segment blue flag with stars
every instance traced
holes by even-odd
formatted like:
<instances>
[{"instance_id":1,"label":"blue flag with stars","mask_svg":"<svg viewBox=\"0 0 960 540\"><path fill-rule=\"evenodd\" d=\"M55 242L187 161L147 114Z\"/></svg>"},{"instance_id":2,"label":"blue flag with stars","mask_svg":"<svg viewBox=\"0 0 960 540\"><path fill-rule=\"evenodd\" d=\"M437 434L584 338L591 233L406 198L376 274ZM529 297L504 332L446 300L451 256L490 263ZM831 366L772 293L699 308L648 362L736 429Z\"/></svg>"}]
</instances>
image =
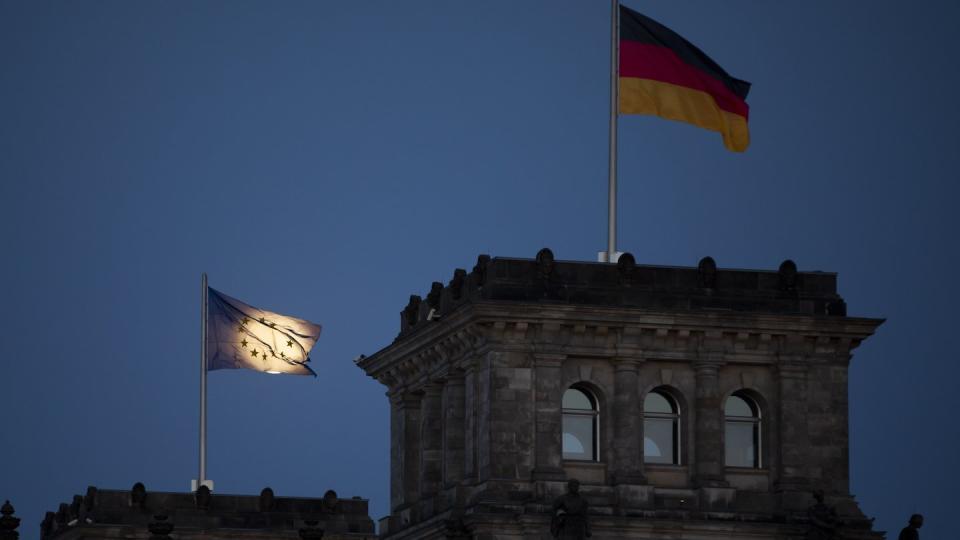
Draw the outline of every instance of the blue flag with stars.
<instances>
[{"instance_id":1,"label":"blue flag with stars","mask_svg":"<svg viewBox=\"0 0 960 540\"><path fill-rule=\"evenodd\" d=\"M207 369L249 369L274 374L281 373L316 376L315 372L308 367L309 355L321 332L321 326L308 321L256 308L208 287L207 342Z\"/></svg>"}]
</instances>

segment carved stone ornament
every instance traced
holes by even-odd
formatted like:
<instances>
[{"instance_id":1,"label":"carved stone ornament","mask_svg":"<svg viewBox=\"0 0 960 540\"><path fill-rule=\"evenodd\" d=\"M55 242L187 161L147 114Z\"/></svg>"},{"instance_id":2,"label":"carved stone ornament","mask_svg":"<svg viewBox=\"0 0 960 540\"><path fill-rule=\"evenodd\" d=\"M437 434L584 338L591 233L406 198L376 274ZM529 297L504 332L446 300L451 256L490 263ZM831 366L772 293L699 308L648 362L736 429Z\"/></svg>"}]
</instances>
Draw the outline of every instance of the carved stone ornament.
<instances>
[{"instance_id":1,"label":"carved stone ornament","mask_svg":"<svg viewBox=\"0 0 960 540\"><path fill-rule=\"evenodd\" d=\"M338 502L338 497L337 493L333 490L327 490L323 496L322 501L322 508L325 513L335 513L337 508Z\"/></svg>"},{"instance_id":2,"label":"carved stone ornament","mask_svg":"<svg viewBox=\"0 0 960 540\"><path fill-rule=\"evenodd\" d=\"M148 531L152 534L151 539L159 540L172 538L168 535L174 530L174 525L168 520L168 516L163 514L154 515L154 520L148 524Z\"/></svg>"},{"instance_id":3,"label":"carved stone ornament","mask_svg":"<svg viewBox=\"0 0 960 540\"><path fill-rule=\"evenodd\" d=\"M305 527L298 530L299 538L303 540L321 540L324 534L324 530L318 527L319 521L315 519L304 520Z\"/></svg>"},{"instance_id":4,"label":"carved stone ornament","mask_svg":"<svg viewBox=\"0 0 960 540\"><path fill-rule=\"evenodd\" d=\"M84 505L86 510L88 514L92 512L96 503L98 490L95 486L88 486L86 493L84 497Z\"/></svg>"},{"instance_id":5,"label":"carved stone ornament","mask_svg":"<svg viewBox=\"0 0 960 540\"><path fill-rule=\"evenodd\" d=\"M209 488L205 485L201 485L195 492L195 497L196 507L201 510L205 510L209 509L212 498L211 492Z\"/></svg>"},{"instance_id":6,"label":"carved stone ornament","mask_svg":"<svg viewBox=\"0 0 960 540\"><path fill-rule=\"evenodd\" d=\"M785 292L792 292L796 291L797 283L797 266L793 261L788 259L781 264L778 271L779 277L779 289Z\"/></svg>"},{"instance_id":7,"label":"carved stone ornament","mask_svg":"<svg viewBox=\"0 0 960 540\"><path fill-rule=\"evenodd\" d=\"M430 291L427 296L426 300L428 305L432 309L438 309L440 305L440 300L443 288L443 284L439 282L432 282Z\"/></svg>"},{"instance_id":8,"label":"carved stone ornament","mask_svg":"<svg viewBox=\"0 0 960 540\"><path fill-rule=\"evenodd\" d=\"M636 264L634 256L630 252L625 252L620 255L617 262L617 268L620 282L623 283L628 282L632 277Z\"/></svg>"},{"instance_id":9,"label":"carved stone ornament","mask_svg":"<svg viewBox=\"0 0 960 540\"><path fill-rule=\"evenodd\" d=\"M41 538L45 538L51 535L55 532L56 528L56 522L55 513L49 511L45 513L45 517L41 523Z\"/></svg>"},{"instance_id":10,"label":"carved stone ornament","mask_svg":"<svg viewBox=\"0 0 960 540\"><path fill-rule=\"evenodd\" d=\"M408 303L403 312L406 323L408 327L412 327L417 324L419 317L419 310L422 299L417 295L411 295Z\"/></svg>"},{"instance_id":11,"label":"carved stone ornament","mask_svg":"<svg viewBox=\"0 0 960 540\"><path fill-rule=\"evenodd\" d=\"M536 254L537 274L540 279L549 279L553 273L555 265L554 255L551 250L547 248L543 248Z\"/></svg>"},{"instance_id":12,"label":"carved stone ornament","mask_svg":"<svg viewBox=\"0 0 960 540\"><path fill-rule=\"evenodd\" d=\"M477 262L473 269L473 273L477 276L477 285L481 287L486 284L487 272L487 267L491 256L482 254L478 256Z\"/></svg>"},{"instance_id":13,"label":"carved stone ornament","mask_svg":"<svg viewBox=\"0 0 960 540\"><path fill-rule=\"evenodd\" d=\"M144 484L140 482L136 482L131 489L130 494L130 506L137 508L145 508L146 496L147 493Z\"/></svg>"},{"instance_id":14,"label":"carved stone ornament","mask_svg":"<svg viewBox=\"0 0 960 540\"><path fill-rule=\"evenodd\" d=\"M715 289L717 280L717 267L713 257L707 256L702 258L698 264L698 280L700 288L711 289Z\"/></svg>"},{"instance_id":15,"label":"carved stone ornament","mask_svg":"<svg viewBox=\"0 0 960 540\"><path fill-rule=\"evenodd\" d=\"M265 487L261 492L259 497L258 506L260 512L267 512L272 511L275 507L275 498L273 490L269 487Z\"/></svg>"},{"instance_id":16,"label":"carved stone ornament","mask_svg":"<svg viewBox=\"0 0 960 540\"><path fill-rule=\"evenodd\" d=\"M449 284L451 295L454 300L460 300L462 296L463 288L466 278L466 270L458 268L454 272L453 277Z\"/></svg>"},{"instance_id":17,"label":"carved stone ornament","mask_svg":"<svg viewBox=\"0 0 960 540\"><path fill-rule=\"evenodd\" d=\"M65 503L61 503L58 508L56 515L56 520L57 528L61 529L66 527L69 520L68 518L69 514L69 506Z\"/></svg>"}]
</instances>

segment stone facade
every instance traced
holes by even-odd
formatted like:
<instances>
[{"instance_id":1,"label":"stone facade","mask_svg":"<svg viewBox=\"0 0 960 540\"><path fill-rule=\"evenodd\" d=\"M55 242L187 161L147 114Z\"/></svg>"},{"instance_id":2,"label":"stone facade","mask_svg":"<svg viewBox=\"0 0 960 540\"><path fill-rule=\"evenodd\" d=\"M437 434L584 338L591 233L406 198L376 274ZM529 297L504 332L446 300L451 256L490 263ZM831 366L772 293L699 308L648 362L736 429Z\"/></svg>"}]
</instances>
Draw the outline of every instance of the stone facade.
<instances>
[{"instance_id":1,"label":"stone facade","mask_svg":"<svg viewBox=\"0 0 960 540\"><path fill-rule=\"evenodd\" d=\"M137 483L130 491L89 488L84 496L76 495L70 504L63 502L57 512L48 512L41 526L41 538L45 540L160 539L202 539L206 540L247 539L295 539L362 540L375 538L374 524L368 515L368 501L361 498L341 499L331 490L322 498L274 497L272 490L265 488L260 496L211 494L205 487L198 493L147 492L143 484Z\"/></svg>"},{"instance_id":2,"label":"stone facade","mask_svg":"<svg viewBox=\"0 0 960 540\"><path fill-rule=\"evenodd\" d=\"M471 273L457 269L448 285L435 282L424 300L414 295L401 313L401 332L393 343L357 364L386 387L391 409L390 515L379 523L381 536L392 539L421 538L548 539L552 501L564 492L566 480L578 479L589 502L594 538L803 538L809 533L812 490L823 490L842 523L837 538L879 538L849 492L847 374L852 352L883 321L848 316L833 273L801 272L788 260L776 271L724 270L707 257L695 268L641 266L627 253L616 264L555 261L549 249L530 259L480 257ZM567 413L561 405L569 388L578 388L593 401L596 459L564 459ZM646 455L644 401L652 391L667 397L677 409L673 438L677 451L669 463L651 463ZM750 438L752 466L727 466L735 435L725 408L736 397L755 408Z\"/></svg>"}]
</instances>

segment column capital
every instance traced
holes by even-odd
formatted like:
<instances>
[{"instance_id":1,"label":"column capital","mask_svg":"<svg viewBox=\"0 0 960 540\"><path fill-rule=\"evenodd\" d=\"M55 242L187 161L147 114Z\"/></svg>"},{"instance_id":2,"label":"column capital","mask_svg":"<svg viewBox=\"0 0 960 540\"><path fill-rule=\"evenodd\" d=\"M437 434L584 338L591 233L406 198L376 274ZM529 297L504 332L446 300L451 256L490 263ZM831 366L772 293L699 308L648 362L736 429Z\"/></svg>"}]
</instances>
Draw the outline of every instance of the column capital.
<instances>
[{"instance_id":1,"label":"column capital","mask_svg":"<svg viewBox=\"0 0 960 540\"><path fill-rule=\"evenodd\" d=\"M613 357L611 360L614 366L615 372L624 371L636 371L643 362L643 359L634 357Z\"/></svg>"},{"instance_id":2,"label":"column capital","mask_svg":"<svg viewBox=\"0 0 960 540\"><path fill-rule=\"evenodd\" d=\"M535 366L540 367L560 367L563 361L567 358L567 354L555 353L549 353L535 352L533 356Z\"/></svg>"},{"instance_id":3,"label":"column capital","mask_svg":"<svg viewBox=\"0 0 960 540\"><path fill-rule=\"evenodd\" d=\"M390 400L392 404L401 409L410 408L420 408L422 398L422 394L408 392L406 393L399 393L392 396Z\"/></svg>"},{"instance_id":4,"label":"column capital","mask_svg":"<svg viewBox=\"0 0 960 540\"><path fill-rule=\"evenodd\" d=\"M722 367L725 363L721 360L710 360L698 359L691 363L697 375L715 375L721 366Z\"/></svg>"},{"instance_id":5,"label":"column capital","mask_svg":"<svg viewBox=\"0 0 960 540\"><path fill-rule=\"evenodd\" d=\"M808 371L808 366L806 363L792 362L787 363L782 362L775 364L775 371L780 378L795 378L800 379L805 378Z\"/></svg>"},{"instance_id":6,"label":"column capital","mask_svg":"<svg viewBox=\"0 0 960 540\"><path fill-rule=\"evenodd\" d=\"M465 384L465 376L466 374L462 371L457 370L453 370L448 372L445 379L444 386L450 386L459 385L461 386Z\"/></svg>"},{"instance_id":7,"label":"column capital","mask_svg":"<svg viewBox=\"0 0 960 540\"><path fill-rule=\"evenodd\" d=\"M432 380L425 384L422 389L425 395L431 397L436 397L440 395L446 381L444 380Z\"/></svg>"}]
</instances>

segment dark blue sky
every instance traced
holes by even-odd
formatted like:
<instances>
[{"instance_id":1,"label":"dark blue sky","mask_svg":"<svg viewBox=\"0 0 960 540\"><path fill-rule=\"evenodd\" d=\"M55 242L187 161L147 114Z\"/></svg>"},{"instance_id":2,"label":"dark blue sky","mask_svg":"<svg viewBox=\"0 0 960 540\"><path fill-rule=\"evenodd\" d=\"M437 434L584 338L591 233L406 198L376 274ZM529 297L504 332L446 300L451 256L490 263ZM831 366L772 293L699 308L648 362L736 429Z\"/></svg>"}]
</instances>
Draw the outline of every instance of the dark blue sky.
<instances>
[{"instance_id":1,"label":"dark blue sky","mask_svg":"<svg viewBox=\"0 0 960 540\"><path fill-rule=\"evenodd\" d=\"M386 346L398 332L399 313L411 293L425 294L432 280L448 281L455 267L471 268L478 253L530 257L547 245L562 259L592 260L605 245L609 5L602 1L214 2L0 2L0 222L2 228L0 498L10 498L24 521L24 538L36 537L42 514L90 486L127 489L138 480L153 490L186 490L196 473L200 272L208 271L212 286L256 306L320 322L325 331L312 356L319 379L217 371L210 375L209 472L219 492L253 494L269 484L280 495L318 496L331 487L343 496L369 497L374 520L388 512L388 405L382 388L353 365L352 358ZM624 3L664 23L699 45L732 74L750 81L752 147L742 156L725 151L718 134L648 116L621 120L620 247L647 264L692 265L709 254L723 267L774 269L790 257L804 270L836 271L851 314L889 319L853 358L850 376L852 490L867 514L894 537L913 511L927 514L924 538L947 538L960 466L956 342L958 195L958 3L952 2L628 2Z\"/></svg>"}]
</instances>

